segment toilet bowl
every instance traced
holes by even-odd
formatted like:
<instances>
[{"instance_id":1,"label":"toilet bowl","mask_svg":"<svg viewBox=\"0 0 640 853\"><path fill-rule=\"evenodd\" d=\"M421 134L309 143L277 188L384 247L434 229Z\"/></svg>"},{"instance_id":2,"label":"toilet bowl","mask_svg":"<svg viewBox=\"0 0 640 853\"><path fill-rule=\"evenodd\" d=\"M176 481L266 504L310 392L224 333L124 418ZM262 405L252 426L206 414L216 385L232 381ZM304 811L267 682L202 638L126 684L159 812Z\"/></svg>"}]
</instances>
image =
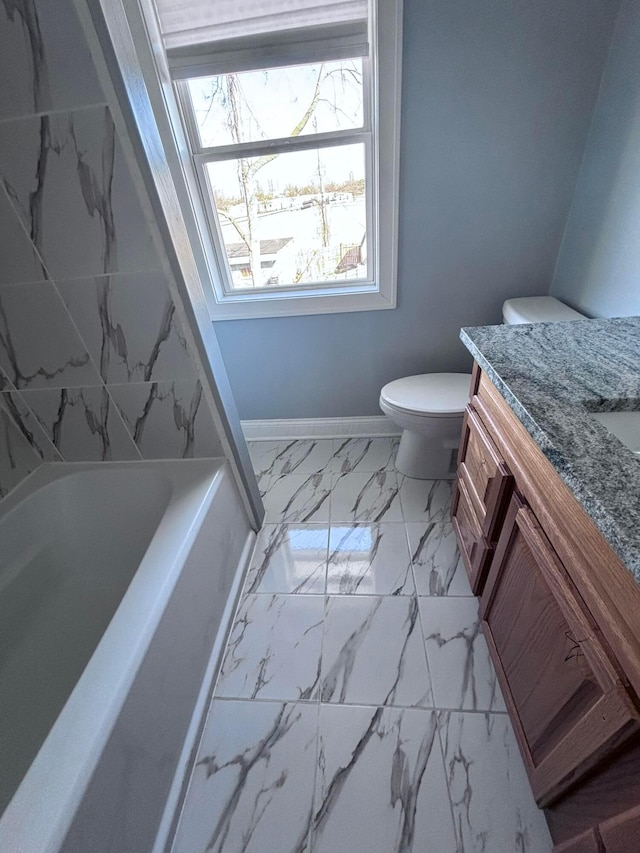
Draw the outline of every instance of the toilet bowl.
<instances>
[{"instance_id":1,"label":"toilet bowl","mask_svg":"<svg viewBox=\"0 0 640 853\"><path fill-rule=\"evenodd\" d=\"M455 476L457 451L461 432L463 414L469 399L471 375L456 373L430 373L401 378L388 383L381 390L379 403L381 410L403 431L396 458L396 468L399 473L418 479L450 479ZM583 315L552 297L524 297L506 300L503 306L503 321L508 324L569 321L586 319Z\"/></svg>"},{"instance_id":2,"label":"toilet bowl","mask_svg":"<svg viewBox=\"0 0 640 853\"><path fill-rule=\"evenodd\" d=\"M418 479L451 479L455 474L457 452L464 410L469 398L471 375L456 373L433 373L407 377L390 382L381 389L379 406L403 431L396 458L396 469L404 475Z\"/></svg>"}]
</instances>

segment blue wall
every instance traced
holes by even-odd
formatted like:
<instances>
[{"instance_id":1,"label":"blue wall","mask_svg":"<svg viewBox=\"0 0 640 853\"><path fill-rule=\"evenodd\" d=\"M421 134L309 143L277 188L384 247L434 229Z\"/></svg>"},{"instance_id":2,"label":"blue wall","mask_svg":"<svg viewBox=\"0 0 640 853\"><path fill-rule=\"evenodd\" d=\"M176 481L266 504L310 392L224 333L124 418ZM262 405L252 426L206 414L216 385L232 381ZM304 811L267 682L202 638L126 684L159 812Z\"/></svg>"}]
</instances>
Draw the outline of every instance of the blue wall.
<instances>
[{"instance_id":1,"label":"blue wall","mask_svg":"<svg viewBox=\"0 0 640 853\"><path fill-rule=\"evenodd\" d=\"M502 301L507 297L548 293L619 3L596 0L500 0L405 0L399 246L399 302L396 310L318 316L217 322L216 329L242 419L350 416L380 414L377 404L382 384L413 372L470 370L470 358L458 340L460 326L500 322Z\"/></svg>"},{"instance_id":2,"label":"blue wall","mask_svg":"<svg viewBox=\"0 0 640 853\"><path fill-rule=\"evenodd\" d=\"M620 12L598 100L567 228L558 261L552 289L553 294L589 315L607 317L640 314L640 0L626 0Z\"/></svg>"}]
</instances>

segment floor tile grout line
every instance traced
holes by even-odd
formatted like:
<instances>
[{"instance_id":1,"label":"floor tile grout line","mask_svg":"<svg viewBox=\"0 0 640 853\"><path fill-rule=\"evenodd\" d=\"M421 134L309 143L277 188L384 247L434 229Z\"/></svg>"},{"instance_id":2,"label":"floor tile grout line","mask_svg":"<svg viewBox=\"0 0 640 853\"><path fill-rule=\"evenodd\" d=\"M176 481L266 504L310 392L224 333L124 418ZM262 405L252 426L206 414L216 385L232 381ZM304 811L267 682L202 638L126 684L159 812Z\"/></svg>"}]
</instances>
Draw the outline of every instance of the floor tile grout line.
<instances>
[{"instance_id":1,"label":"floor tile grout line","mask_svg":"<svg viewBox=\"0 0 640 853\"><path fill-rule=\"evenodd\" d=\"M427 671L432 702L435 709L436 705L435 687L431 665L427 651L426 643L424 635L424 630L422 620L422 614L420 608L417 593L415 597L420 636L426 664Z\"/></svg>"},{"instance_id":2,"label":"floor tile grout line","mask_svg":"<svg viewBox=\"0 0 640 853\"><path fill-rule=\"evenodd\" d=\"M435 685L432 673L432 668L431 663L427 649L427 645L422 617L422 612L419 603L419 599L416 595L416 605L418 609L418 617L423 648L425 656L430 683L433 703L434 704L434 708L437 707L436 702L436 696Z\"/></svg>"},{"instance_id":3,"label":"floor tile grout line","mask_svg":"<svg viewBox=\"0 0 640 853\"><path fill-rule=\"evenodd\" d=\"M314 777L312 789L311 814L307 839L307 853L311 853L314 845L314 825L316 809L316 798L319 778L320 738L320 722L323 662L326 627L326 618L328 598L327 590L328 576L328 565L330 546L330 520L328 526L325 559L323 610L323 620L319 662L318 663L318 685L316 703L317 708L316 725L316 746L314 768ZM331 492L329 493L329 501L331 506Z\"/></svg>"},{"instance_id":4,"label":"floor tile grout line","mask_svg":"<svg viewBox=\"0 0 640 853\"><path fill-rule=\"evenodd\" d=\"M410 568L415 592L417 600L419 598L418 591L418 587L415 569L411 544L411 541L409 537L409 532L407 528L407 522L403 521L405 537L409 554ZM422 623L421 625L421 632L422 630Z\"/></svg>"},{"instance_id":5,"label":"floor tile grout line","mask_svg":"<svg viewBox=\"0 0 640 853\"><path fill-rule=\"evenodd\" d=\"M458 832L458 828L453 807L453 801L449 773L449 769L447 765L445 749L442 741L441 720L441 716L443 712L449 714L449 710L439 709L435 711L436 717L436 729L446 786L451 818L453 827L453 831L457 849L456 853L464 853L464 843L462 837Z\"/></svg>"},{"instance_id":6,"label":"floor tile grout line","mask_svg":"<svg viewBox=\"0 0 640 853\"><path fill-rule=\"evenodd\" d=\"M318 667L318 688L317 695L318 707L321 702L322 680L323 666L324 646L326 630L328 599L327 587L328 579L328 564L330 545L330 526L327 538L327 548L325 564L325 579L323 603L323 620L319 662Z\"/></svg>"},{"instance_id":7,"label":"floor tile grout line","mask_svg":"<svg viewBox=\"0 0 640 853\"><path fill-rule=\"evenodd\" d=\"M356 592L336 592L332 591L326 594L331 596L365 598L377 597L400 598L417 597L418 599L439 600L445 601L475 598L475 596L471 595L452 594L448 595L430 595L420 594L413 591L409 593ZM319 597L325 593L321 592L313 592L305 591L301 592L283 591L273 591L257 590L246 594L261 595L266 595L293 596L297 597L302 596L312 596Z\"/></svg>"},{"instance_id":8,"label":"floor tile grout line","mask_svg":"<svg viewBox=\"0 0 640 853\"><path fill-rule=\"evenodd\" d=\"M315 749L314 770L314 776L312 788L310 817L307 838L307 853L312 853L313 836L316 800L316 795L318 780L319 759L320 747L320 717L321 705L319 700L316 705Z\"/></svg>"},{"instance_id":9,"label":"floor tile grout line","mask_svg":"<svg viewBox=\"0 0 640 853\"><path fill-rule=\"evenodd\" d=\"M319 705L323 707L366 708L385 708L399 710L407 710L425 713L431 712L454 713L475 716L504 718L508 716L508 711L463 709L458 707L446 707L419 705L404 705L393 703L384 705L374 702L347 702L319 701L315 698L306 700L298 697L283 698L235 696L215 696L211 701L222 702L263 703L271 705L276 704L297 704L312 707Z\"/></svg>"},{"instance_id":10,"label":"floor tile grout line","mask_svg":"<svg viewBox=\"0 0 640 853\"><path fill-rule=\"evenodd\" d=\"M477 600L475 596L471 595L422 595L414 591L405 594L376 592L342 592L326 591L327 596L346 598L351 597L356 599L375 598L406 599L404 598L415 597L418 599L445 601L456 601L472 599ZM273 596L296 597L312 596L317 598L325 594L325 592L313 592L305 591L301 592L283 591L266 591L246 591L243 595Z\"/></svg>"},{"instance_id":11,"label":"floor tile grout line","mask_svg":"<svg viewBox=\"0 0 640 853\"><path fill-rule=\"evenodd\" d=\"M398 498L400 505L402 520L406 526L406 515L404 506L404 502L402 498L402 485L404 481L404 475L402 475L396 470L396 475L398 491Z\"/></svg>"}]
</instances>

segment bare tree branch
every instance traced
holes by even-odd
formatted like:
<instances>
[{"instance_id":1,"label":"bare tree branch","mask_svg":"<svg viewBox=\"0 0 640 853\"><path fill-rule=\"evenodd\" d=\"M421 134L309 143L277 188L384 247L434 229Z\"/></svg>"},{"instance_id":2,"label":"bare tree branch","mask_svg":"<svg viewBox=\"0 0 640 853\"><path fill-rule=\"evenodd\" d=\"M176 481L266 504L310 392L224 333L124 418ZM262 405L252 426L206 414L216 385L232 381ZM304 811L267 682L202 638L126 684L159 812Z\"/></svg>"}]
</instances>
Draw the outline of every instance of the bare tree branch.
<instances>
[{"instance_id":1,"label":"bare tree branch","mask_svg":"<svg viewBox=\"0 0 640 853\"><path fill-rule=\"evenodd\" d=\"M320 91L323 80L323 76L324 62L320 67L312 98L305 112L292 131L289 135L291 137L296 137L300 135L312 117L318 103L320 96ZM248 177L253 178L257 172L270 162L280 155L276 154L271 154L256 158Z\"/></svg>"},{"instance_id":2,"label":"bare tree branch","mask_svg":"<svg viewBox=\"0 0 640 853\"><path fill-rule=\"evenodd\" d=\"M247 247L248 251L250 248L248 238L239 225L237 220L229 214L223 210L217 207L218 214L224 217L234 228L240 237L242 241Z\"/></svg>"}]
</instances>

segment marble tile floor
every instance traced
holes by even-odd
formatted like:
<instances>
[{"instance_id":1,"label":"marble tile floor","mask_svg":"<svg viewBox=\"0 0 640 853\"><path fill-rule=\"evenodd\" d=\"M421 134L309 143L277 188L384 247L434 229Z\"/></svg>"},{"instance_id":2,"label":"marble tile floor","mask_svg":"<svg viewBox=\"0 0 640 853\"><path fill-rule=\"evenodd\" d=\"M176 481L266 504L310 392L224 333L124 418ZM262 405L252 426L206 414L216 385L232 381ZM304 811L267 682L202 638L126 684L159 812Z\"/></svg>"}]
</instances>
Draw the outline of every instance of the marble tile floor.
<instances>
[{"instance_id":1,"label":"marble tile floor","mask_svg":"<svg viewBox=\"0 0 640 853\"><path fill-rule=\"evenodd\" d=\"M362 439L251 443L250 450L267 511L228 642L171 853L548 853L553 846L542 814L536 807L477 617L477 601L471 594L449 519L451 487L447 481L414 481L396 474L393 465L398 439Z\"/></svg>"}]
</instances>

